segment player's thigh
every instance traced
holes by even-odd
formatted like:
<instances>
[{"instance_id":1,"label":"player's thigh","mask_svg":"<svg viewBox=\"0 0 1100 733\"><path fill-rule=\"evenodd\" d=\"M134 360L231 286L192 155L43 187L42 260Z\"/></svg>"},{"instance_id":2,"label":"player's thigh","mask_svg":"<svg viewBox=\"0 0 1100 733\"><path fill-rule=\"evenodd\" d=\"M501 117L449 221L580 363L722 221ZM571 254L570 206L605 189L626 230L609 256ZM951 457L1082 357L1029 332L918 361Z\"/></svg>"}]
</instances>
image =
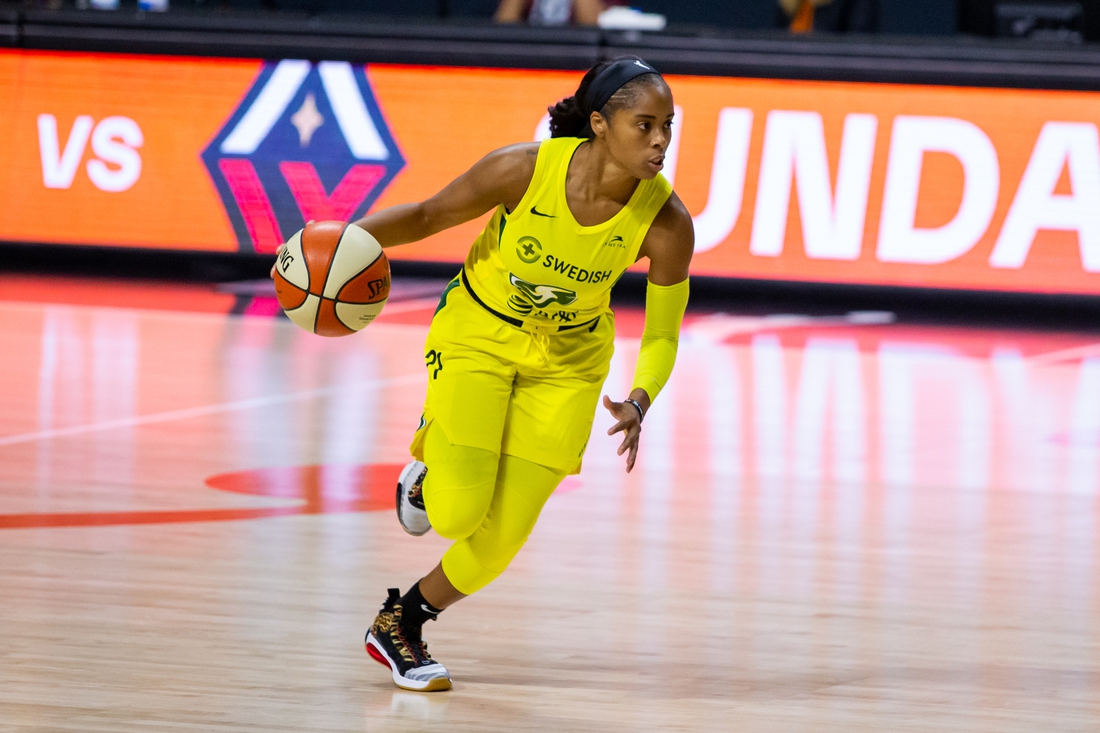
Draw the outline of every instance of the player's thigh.
<instances>
[{"instance_id":1,"label":"player's thigh","mask_svg":"<svg viewBox=\"0 0 1100 733\"><path fill-rule=\"evenodd\" d=\"M502 452L542 465L572 473L578 469L587 444L602 387L607 375L613 350L614 323L610 317L601 320L598 328L554 337L551 342L551 362L548 369L522 370L517 374L508 411Z\"/></svg>"},{"instance_id":2,"label":"player's thigh","mask_svg":"<svg viewBox=\"0 0 1100 733\"><path fill-rule=\"evenodd\" d=\"M484 312L476 305L467 303L462 290L450 293L447 306L435 315L425 346L425 360L428 382L425 416L427 421L437 421L451 443L488 450L499 454L509 400L512 392L515 371L509 352L513 345L499 323L484 319Z\"/></svg>"},{"instance_id":3,"label":"player's thigh","mask_svg":"<svg viewBox=\"0 0 1100 733\"><path fill-rule=\"evenodd\" d=\"M520 457L538 464L571 471L581 460L588 440L603 380L586 382L570 379L544 379L534 380L520 376L517 380L508 412L502 448L503 453Z\"/></svg>"}]
</instances>

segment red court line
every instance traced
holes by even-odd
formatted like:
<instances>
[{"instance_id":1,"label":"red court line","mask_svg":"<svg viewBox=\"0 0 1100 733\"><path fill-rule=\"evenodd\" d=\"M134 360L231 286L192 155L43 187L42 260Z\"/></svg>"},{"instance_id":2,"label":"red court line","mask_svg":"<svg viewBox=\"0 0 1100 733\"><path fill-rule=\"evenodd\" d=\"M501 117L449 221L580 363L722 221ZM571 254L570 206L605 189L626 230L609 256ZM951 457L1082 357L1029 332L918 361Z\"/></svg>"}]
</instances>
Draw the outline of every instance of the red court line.
<instances>
[{"instance_id":1,"label":"red court line","mask_svg":"<svg viewBox=\"0 0 1100 733\"><path fill-rule=\"evenodd\" d=\"M217 291L213 285L197 285L116 279L64 277L53 275L31 275L4 273L0 275L0 301L57 304L97 307L126 308L165 311L228 314L238 300L233 294Z\"/></svg>"},{"instance_id":2,"label":"red court line","mask_svg":"<svg viewBox=\"0 0 1100 733\"><path fill-rule=\"evenodd\" d=\"M0 529L76 527L131 525L226 521L246 520L308 513L305 506L268 508L185 510L113 512L0 514Z\"/></svg>"}]
</instances>

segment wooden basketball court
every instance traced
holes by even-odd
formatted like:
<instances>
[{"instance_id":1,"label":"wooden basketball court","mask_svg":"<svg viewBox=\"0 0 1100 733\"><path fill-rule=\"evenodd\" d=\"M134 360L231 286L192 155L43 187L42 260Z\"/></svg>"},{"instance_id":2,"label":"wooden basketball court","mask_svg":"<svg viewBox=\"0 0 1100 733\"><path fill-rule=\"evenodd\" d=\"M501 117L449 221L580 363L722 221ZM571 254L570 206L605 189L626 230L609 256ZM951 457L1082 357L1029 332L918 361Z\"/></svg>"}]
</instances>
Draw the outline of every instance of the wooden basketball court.
<instances>
[{"instance_id":1,"label":"wooden basketball court","mask_svg":"<svg viewBox=\"0 0 1100 733\"><path fill-rule=\"evenodd\" d=\"M386 671L363 652L363 636L389 586L406 588L435 563L447 544L437 536L407 537L392 512L393 481L419 417L425 380L420 357L436 286L404 283L380 320L358 336L333 340L315 337L276 317L266 299L194 286L75 282L4 275L0 288L0 731L158 731L905 731L1026 733L1100 730L1100 334L935 328L894 323L880 312L818 317L694 313L688 318L674 379L646 421L638 468L627 476L600 414L581 476L569 478L550 501L529 544L501 580L449 610L425 631L431 652L452 671L454 690L423 695L395 690ZM620 338L607 392L626 394L641 331L640 313L619 313Z\"/></svg>"}]
</instances>

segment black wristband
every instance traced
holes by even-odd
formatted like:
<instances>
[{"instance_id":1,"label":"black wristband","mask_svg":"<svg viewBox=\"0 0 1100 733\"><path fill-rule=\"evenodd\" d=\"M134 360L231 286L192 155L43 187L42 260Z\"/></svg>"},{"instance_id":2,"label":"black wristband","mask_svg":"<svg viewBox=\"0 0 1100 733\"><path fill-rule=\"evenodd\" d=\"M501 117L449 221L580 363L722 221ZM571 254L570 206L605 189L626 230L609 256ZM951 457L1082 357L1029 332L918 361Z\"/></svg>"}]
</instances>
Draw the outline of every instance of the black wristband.
<instances>
[{"instance_id":1,"label":"black wristband","mask_svg":"<svg viewBox=\"0 0 1100 733\"><path fill-rule=\"evenodd\" d=\"M638 410L639 414L639 423L644 422L645 412L640 403L633 399L627 397L624 402L632 405Z\"/></svg>"}]
</instances>

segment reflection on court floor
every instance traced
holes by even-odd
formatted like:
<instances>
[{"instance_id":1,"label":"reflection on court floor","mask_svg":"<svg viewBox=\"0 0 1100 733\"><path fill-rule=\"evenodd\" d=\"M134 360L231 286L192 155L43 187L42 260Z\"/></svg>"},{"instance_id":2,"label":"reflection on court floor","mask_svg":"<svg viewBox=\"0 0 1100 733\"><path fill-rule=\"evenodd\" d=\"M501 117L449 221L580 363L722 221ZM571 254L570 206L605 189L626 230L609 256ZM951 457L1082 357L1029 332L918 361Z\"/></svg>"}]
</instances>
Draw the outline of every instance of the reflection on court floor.
<instances>
[{"instance_id":1,"label":"reflection on court floor","mask_svg":"<svg viewBox=\"0 0 1100 733\"><path fill-rule=\"evenodd\" d=\"M403 536L388 506L390 473L404 461L423 397L422 345L433 302L422 295L394 306L361 335L333 340L312 336L279 319L190 310L0 301L0 523L0 720L19 726L72 730L210 729L565 730L1085 730L1100 717L1100 504L1100 335L928 327L895 323L888 313L856 313L827 318L693 313L686 322L676 373L645 422L639 466L627 476L599 414L581 475L552 498L527 548L502 580L446 613L426 636L435 654L453 669L456 690L433 698L394 692L357 642L389 583L406 586L431 567L446 543ZM641 314L625 310L606 392L627 394L641 330Z\"/></svg>"}]
</instances>

